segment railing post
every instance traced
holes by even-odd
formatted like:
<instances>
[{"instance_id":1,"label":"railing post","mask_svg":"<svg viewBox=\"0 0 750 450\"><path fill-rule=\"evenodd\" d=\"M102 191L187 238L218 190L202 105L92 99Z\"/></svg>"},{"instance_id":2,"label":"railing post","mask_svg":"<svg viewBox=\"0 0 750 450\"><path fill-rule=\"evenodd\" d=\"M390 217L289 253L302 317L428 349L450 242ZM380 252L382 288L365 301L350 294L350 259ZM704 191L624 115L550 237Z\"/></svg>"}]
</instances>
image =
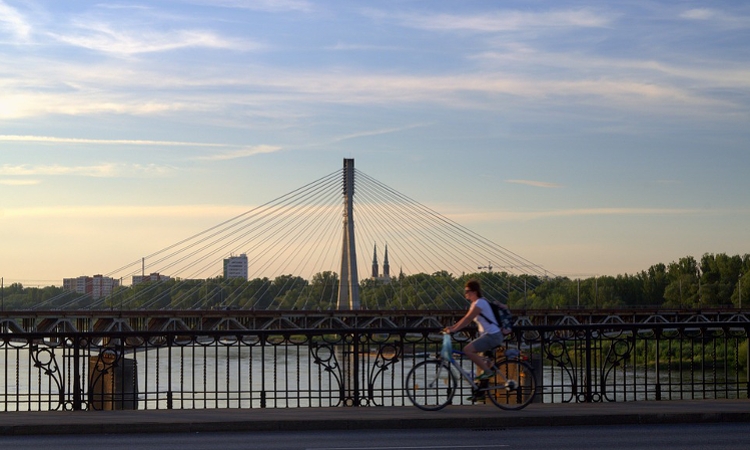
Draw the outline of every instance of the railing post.
<instances>
[{"instance_id":1,"label":"railing post","mask_svg":"<svg viewBox=\"0 0 750 450\"><path fill-rule=\"evenodd\" d=\"M357 331L350 334L344 334L341 345L341 384L340 388L341 402L342 406L359 406L360 399L359 386L359 344Z\"/></svg>"},{"instance_id":2,"label":"railing post","mask_svg":"<svg viewBox=\"0 0 750 450\"><path fill-rule=\"evenodd\" d=\"M168 346L167 344L168 354L168 369L167 373L168 379L167 402L167 409L173 409L173 403L172 380L172 352L173 336L168 334L167 338Z\"/></svg>"},{"instance_id":3,"label":"railing post","mask_svg":"<svg viewBox=\"0 0 750 450\"><path fill-rule=\"evenodd\" d=\"M82 393L80 375L80 363L81 365L80 351L81 339L78 337L73 337L73 368L74 372L73 377L73 411L80 411L82 408Z\"/></svg>"},{"instance_id":4,"label":"railing post","mask_svg":"<svg viewBox=\"0 0 750 450\"><path fill-rule=\"evenodd\" d=\"M593 403L592 382L592 329L588 326L586 329L586 344L585 342L586 350L586 382L585 390L586 388L585 399L586 403Z\"/></svg>"},{"instance_id":5,"label":"railing post","mask_svg":"<svg viewBox=\"0 0 750 450\"><path fill-rule=\"evenodd\" d=\"M541 403L547 403L545 397L544 374L544 360L546 356L545 351L547 347L546 336L547 333L541 332L539 333L540 341L539 352L537 361L533 360L534 355L532 346L529 350L532 361L536 363L539 367L539 372L536 371L536 366L534 366L536 377L537 375L537 386L539 387L536 394L537 399ZM518 338L519 348L521 348L520 344L522 343L523 335L521 332L517 332ZM554 402L554 396L550 393L550 403Z\"/></svg>"},{"instance_id":6,"label":"railing post","mask_svg":"<svg viewBox=\"0 0 750 450\"><path fill-rule=\"evenodd\" d=\"M359 349L359 334L356 330L353 335L354 341L354 349L353 362L352 373L353 387L354 401L353 406L360 406L359 374L359 362L360 358Z\"/></svg>"},{"instance_id":7,"label":"railing post","mask_svg":"<svg viewBox=\"0 0 750 450\"><path fill-rule=\"evenodd\" d=\"M656 378L655 387L655 398L657 401L662 399L661 396L660 371L660 341L661 329L655 329L655 374Z\"/></svg>"}]
</instances>

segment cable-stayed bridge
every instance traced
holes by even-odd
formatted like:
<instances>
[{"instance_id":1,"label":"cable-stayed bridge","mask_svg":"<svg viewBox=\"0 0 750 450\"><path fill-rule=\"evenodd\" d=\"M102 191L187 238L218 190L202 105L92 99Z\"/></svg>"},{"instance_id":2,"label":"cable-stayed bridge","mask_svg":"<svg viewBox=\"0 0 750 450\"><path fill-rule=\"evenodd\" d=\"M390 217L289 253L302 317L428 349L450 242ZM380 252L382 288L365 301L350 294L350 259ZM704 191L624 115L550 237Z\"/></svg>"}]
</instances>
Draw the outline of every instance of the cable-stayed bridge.
<instances>
[{"instance_id":1,"label":"cable-stayed bridge","mask_svg":"<svg viewBox=\"0 0 750 450\"><path fill-rule=\"evenodd\" d=\"M36 305L35 309L92 310L184 310L207 309L268 310L452 309L465 307L462 292L463 280L440 283L432 276L418 276L439 274L452 279L474 275L482 278L489 291L503 301L542 282L550 275L548 271L354 168L354 160L344 160L344 167L282 196L104 274L127 285L136 277L159 273L157 281L116 289L109 295L94 299L90 295L66 293ZM226 277L222 261L238 255L247 259L247 279Z\"/></svg>"},{"instance_id":2,"label":"cable-stayed bridge","mask_svg":"<svg viewBox=\"0 0 750 450\"><path fill-rule=\"evenodd\" d=\"M0 311L0 328L11 331L46 331L173 330L339 328L442 326L453 322L467 306L462 290L467 278L480 278L486 297L507 302L520 299L555 276L547 270L354 168L354 161L346 159L342 169L322 177L291 192L104 274L122 283L105 297L69 291L37 304L32 311ZM748 322L744 314L724 311L572 311L516 311L518 324L631 323L731 320ZM241 277L229 277L224 262L240 256L247 261ZM153 281L135 283L149 276Z\"/></svg>"}]
</instances>

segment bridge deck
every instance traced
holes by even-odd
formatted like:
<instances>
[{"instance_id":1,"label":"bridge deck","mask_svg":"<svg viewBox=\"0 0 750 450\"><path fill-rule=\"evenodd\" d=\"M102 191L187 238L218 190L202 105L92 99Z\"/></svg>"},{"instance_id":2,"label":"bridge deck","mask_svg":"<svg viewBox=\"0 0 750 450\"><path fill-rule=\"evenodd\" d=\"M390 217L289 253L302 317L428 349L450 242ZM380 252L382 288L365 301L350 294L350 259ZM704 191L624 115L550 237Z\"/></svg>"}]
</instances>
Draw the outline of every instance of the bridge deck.
<instances>
[{"instance_id":1,"label":"bridge deck","mask_svg":"<svg viewBox=\"0 0 750 450\"><path fill-rule=\"evenodd\" d=\"M143 310L121 311L105 310L61 311L0 311L0 332L6 333L68 331L106 331L227 330L330 329L439 327L454 323L466 311L450 310L310 311L201 310ZM750 323L750 312L738 309L711 309L687 310L645 309L600 309L592 310L574 309L514 310L516 325L558 325L624 323L642 324L653 323L690 323L731 322Z\"/></svg>"}]
</instances>

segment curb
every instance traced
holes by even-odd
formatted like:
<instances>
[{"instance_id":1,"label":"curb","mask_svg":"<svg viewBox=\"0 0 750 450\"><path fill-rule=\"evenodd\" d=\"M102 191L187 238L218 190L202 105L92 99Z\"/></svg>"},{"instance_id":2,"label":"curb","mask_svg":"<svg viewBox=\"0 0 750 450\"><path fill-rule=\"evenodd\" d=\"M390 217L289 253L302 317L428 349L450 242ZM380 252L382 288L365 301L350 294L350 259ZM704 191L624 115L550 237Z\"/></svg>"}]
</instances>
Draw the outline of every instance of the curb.
<instances>
[{"instance_id":1,"label":"curb","mask_svg":"<svg viewBox=\"0 0 750 450\"><path fill-rule=\"evenodd\" d=\"M382 429L496 429L528 427L591 426L622 425L750 422L750 403L746 400L726 401L678 401L599 404L533 405L523 411L500 411L491 405L458 406L435 412L424 412L412 407L310 408L255 410L228 409L218 410L193 410L40 412L0 413L0 436L84 434L183 433L212 432L250 432L371 430Z\"/></svg>"}]
</instances>

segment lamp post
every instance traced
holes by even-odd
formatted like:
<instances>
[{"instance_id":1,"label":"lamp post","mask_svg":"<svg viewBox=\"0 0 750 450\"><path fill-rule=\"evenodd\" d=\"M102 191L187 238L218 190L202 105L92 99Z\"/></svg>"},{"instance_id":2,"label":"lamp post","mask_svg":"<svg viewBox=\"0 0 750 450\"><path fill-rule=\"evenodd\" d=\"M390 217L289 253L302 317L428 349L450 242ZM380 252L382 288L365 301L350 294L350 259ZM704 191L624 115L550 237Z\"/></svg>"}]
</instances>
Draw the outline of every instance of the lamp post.
<instances>
[{"instance_id":1,"label":"lamp post","mask_svg":"<svg viewBox=\"0 0 750 450\"><path fill-rule=\"evenodd\" d=\"M484 266L478 266L478 270L482 270L486 269L490 272L492 271L493 267L491 264L491 262L488 262L488 265Z\"/></svg>"}]
</instances>

